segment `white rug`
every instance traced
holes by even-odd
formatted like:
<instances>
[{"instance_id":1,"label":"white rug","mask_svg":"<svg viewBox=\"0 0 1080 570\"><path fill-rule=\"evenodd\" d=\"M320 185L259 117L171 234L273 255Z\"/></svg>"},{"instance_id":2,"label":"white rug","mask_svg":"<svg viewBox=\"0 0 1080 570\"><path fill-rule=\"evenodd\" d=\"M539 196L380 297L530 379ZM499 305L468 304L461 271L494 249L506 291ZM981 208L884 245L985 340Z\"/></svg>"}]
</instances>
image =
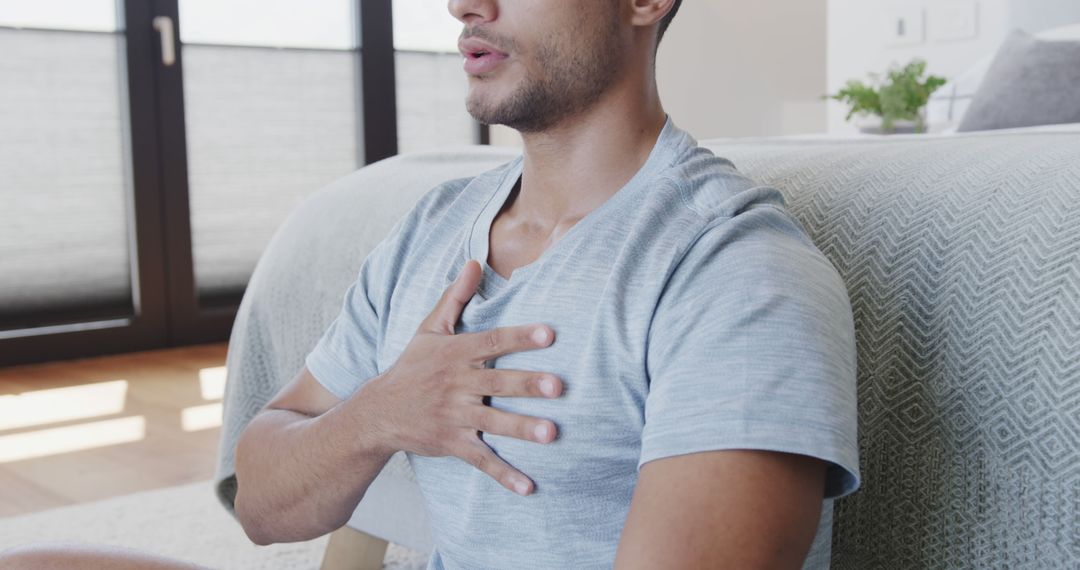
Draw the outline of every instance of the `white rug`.
<instances>
[{"instance_id":1,"label":"white rug","mask_svg":"<svg viewBox=\"0 0 1080 570\"><path fill-rule=\"evenodd\" d=\"M12 547L40 541L59 541L128 547L223 570L319 569L329 536L306 542L258 546L250 542L239 525L216 499L211 481L170 488L137 493L96 502L58 508L20 516L0 519L0 551ZM384 568L396 570L423 570L428 556L391 543L387 551Z\"/></svg>"}]
</instances>

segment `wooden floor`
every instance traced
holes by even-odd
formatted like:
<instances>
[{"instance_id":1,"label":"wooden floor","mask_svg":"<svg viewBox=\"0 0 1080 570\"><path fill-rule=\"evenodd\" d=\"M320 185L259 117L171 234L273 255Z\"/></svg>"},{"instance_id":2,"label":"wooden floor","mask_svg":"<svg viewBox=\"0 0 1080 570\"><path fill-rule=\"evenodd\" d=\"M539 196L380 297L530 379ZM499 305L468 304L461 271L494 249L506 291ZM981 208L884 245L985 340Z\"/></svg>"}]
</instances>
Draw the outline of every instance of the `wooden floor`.
<instances>
[{"instance_id":1,"label":"wooden floor","mask_svg":"<svg viewBox=\"0 0 1080 570\"><path fill-rule=\"evenodd\" d=\"M71 504L212 479L219 435L221 390L224 383L225 343L221 343L0 369L0 518Z\"/></svg>"}]
</instances>

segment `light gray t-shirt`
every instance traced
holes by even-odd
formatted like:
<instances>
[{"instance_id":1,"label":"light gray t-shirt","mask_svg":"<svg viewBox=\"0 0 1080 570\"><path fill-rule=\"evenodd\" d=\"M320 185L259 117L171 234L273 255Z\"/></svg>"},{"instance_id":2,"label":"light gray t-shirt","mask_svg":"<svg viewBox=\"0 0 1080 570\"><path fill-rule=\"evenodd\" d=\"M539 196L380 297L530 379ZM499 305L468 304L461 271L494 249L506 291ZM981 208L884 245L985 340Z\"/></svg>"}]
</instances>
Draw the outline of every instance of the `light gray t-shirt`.
<instances>
[{"instance_id":1,"label":"light gray t-shirt","mask_svg":"<svg viewBox=\"0 0 1080 570\"><path fill-rule=\"evenodd\" d=\"M559 437L548 445L489 433L482 438L498 455L536 482L533 495L518 496L460 458L407 455L423 494L435 547L427 568L611 568L641 464L661 458L710 450L761 449L810 455L829 462L825 497L847 495L859 486L856 434L856 361L853 318L845 286L836 270L787 211L779 190L756 184L668 120L646 163L623 188L579 221L537 259L503 279L487 265L490 225L522 174L522 157L472 178L450 181L427 192L365 259L356 282L346 291L343 308L305 361L310 371L330 392L343 399L393 364L467 259L480 260L484 273L478 292L464 308L457 332L474 332L504 326L546 322L557 334L550 347L508 354L487 363L497 368L552 372L564 381L564 393L555 399L490 397L492 408L553 420ZM807 566L828 564L832 500L824 500L821 523Z\"/></svg>"}]
</instances>

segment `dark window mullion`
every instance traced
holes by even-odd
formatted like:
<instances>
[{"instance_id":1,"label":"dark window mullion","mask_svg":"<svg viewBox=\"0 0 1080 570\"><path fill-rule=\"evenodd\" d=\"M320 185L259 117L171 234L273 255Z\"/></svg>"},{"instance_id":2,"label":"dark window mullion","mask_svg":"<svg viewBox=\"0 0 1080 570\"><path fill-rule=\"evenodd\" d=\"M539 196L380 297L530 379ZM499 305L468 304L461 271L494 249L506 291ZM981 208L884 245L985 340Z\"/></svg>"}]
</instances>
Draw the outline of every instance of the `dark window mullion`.
<instances>
[{"instance_id":1,"label":"dark window mullion","mask_svg":"<svg viewBox=\"0 0 1080 570\"><path fill-rule=\"evenodd\" d=\"M160 150L159 154L163 209L160 214L165 241L166 287L169 309L169 345L190 344L197 336L200 315L194 277L187 161L186 133L182 71L183 67L178 0L152 0L155 15L170 17L174 25L175 63L166 67L161 60L160 45L155 45L155 71L158 89L156 101L157 114L160 131Z\"/></svg>"},{"instance_id":2,"label":"dark window mullion","mask_svg":"<svg viewBox=\"0 0 1080 570\"><path fill-rule=\"evenodd\" d=\"M133 288L137 320L146 322L144 331L157 347L167 342L168 313L166 287L166 269L163 257L164 242L160 227L162 204L162 189L159 176L160 165L157 159L159 148L159 135L155 104L157 87L154 75L157 55L157 34L152 28L152 5L140 0L118 0L123 7L126 51L129 118L130 152L133 224L135 242L137 283L133 283Z\"/></svg>"},{"instance_id":3,"label":"dark window mullion","mask_svg":"<svg viewBox=\"0 0 1080 570\"><path fill-rule=\"evenodd\" d=\"M357 12L359 18L361 71L360 75L365 159L365 165L398 154L396 94L392 7L392 0L356 0L359 5Z\"/></svg>"},{"instance_id":4,"label":"dark window mullion","mask_svg":"<svg viewBox=\"0 0 1080 570\"><path fill-rule=\"evenodd\" d=\"M174 23L175 63L167 67L161 63L160 44L154 46L156 61L158 123L160 131L160 149L161 181L163 209L160 216L164 230L166 269L166 288L169 310L168 345L178 346L227 340L240 299L225 300L212 307L201 307L195 279L184 96L183 87L183 54L178 0L154 0L155 15L169 16Z\"/></svg>"}]
</instances>

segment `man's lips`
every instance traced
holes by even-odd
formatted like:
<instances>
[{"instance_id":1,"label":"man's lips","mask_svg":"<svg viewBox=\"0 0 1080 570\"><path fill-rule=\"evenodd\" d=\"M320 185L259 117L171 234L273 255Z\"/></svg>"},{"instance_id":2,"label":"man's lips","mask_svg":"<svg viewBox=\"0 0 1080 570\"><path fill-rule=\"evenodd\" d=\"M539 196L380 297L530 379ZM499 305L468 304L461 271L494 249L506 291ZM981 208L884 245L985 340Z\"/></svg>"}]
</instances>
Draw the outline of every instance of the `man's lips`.
<instances>
[{"instance_id":1,"label":"man's lips","mask_svg":"<svg viewBox=\"0 0 1080 570\"><path fill-rule=\"evenodd\" d=\"M465 58L464 70L471 75L480 75L491 71L510 56L506 53L496 49L490 44L477 38L459 40L459 50Z\"/></svg>"},{"instance_id":2,"label":"man's lips","mask_svg":"<svg viewBox=\"0 0 1080 570\"><path fill-rule=\"evenodd\" d=\"M471 38L459 40L458 44L459 50L465 58L475 57L479 54L489 54L504 58L508 56L505 52L501 52L489 43L478 38L473 37Z\"/></svg>"}]
</instances>

